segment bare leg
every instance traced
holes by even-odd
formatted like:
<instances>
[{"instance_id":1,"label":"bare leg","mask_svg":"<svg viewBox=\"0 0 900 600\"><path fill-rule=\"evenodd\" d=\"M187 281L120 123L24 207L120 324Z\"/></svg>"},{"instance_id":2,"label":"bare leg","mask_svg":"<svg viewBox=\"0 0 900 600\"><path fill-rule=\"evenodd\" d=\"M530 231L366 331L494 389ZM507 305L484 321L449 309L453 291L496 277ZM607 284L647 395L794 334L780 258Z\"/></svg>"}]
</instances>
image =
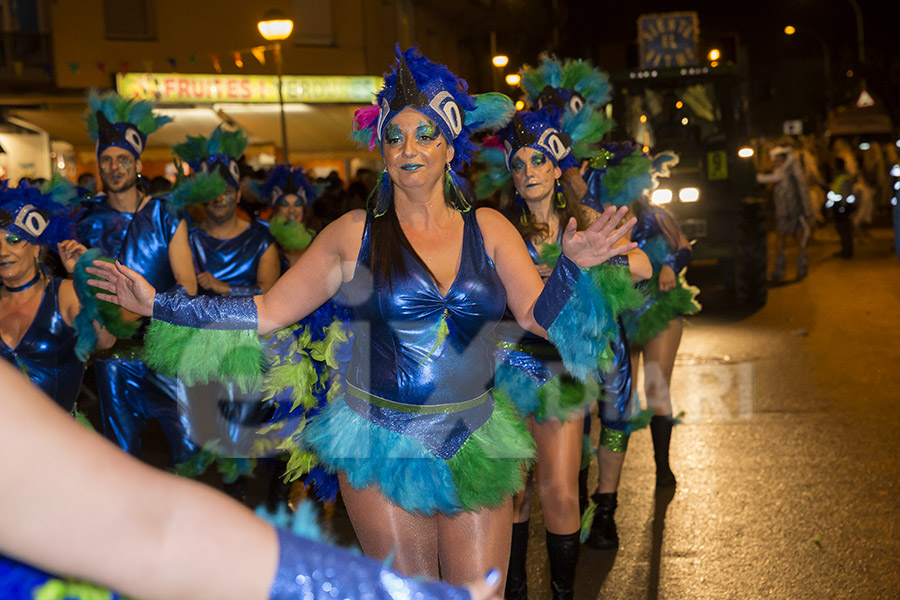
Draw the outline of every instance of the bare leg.
<instances>
[{"instance_id":1,"label":"bare leg","mask_svg":"<svg viewBox=\"0 0 900 600\"><path fill-rule=\"evenodd\" d=\"M644 367L645 391L648 408L652 409L656 415L672 415L670 392L670 385L673 368L683 329L683 319L679 317L669 322L669 326L646 343L643 349Z\"/></svg>"},{"instance_id":2,"label":"bare leg","mask_svg":"<svg viewBox=\"0 0 900 600\"><path fill-rule=\"evenodd\" d=\"M599 477L598 488L598 492L602 494L616 492L618 485L625 456L625 452L617 452L601 446L598 450Z\"/></svg>"},{"instance_id":3,"label":"bare leg","mask_svg":"<svg viewBox=\"0 0 900 600\"><path fill-rule=\"evenodd\" d=\"M377 560L384 560L394 553L393 568L403 574L423 576L435 579L439 578L438 559L438 517L425 517L408 512L390 502L375 486L357 490L348 484L344 476L340 474L339 479L342 497L357 536L366 555ZM506 542L508 551L509 533L507 529ZM461 584L476 578L472 577L468 580L460 580ZM481 576L488 571L486 567Z\"/></svg>"},{"instance_id":4,"label":"bare leg","mask_svg":"<svg viewBox=\"0 0 900 600\"><path fill-rule=\"evenodd\" d=\"M442 578L449 583L461 585L483 577L490 568L502 568L504 583L509 559L512 530L512 497L505 501L503 506L494 509L484 508L478 512L465 512L452 517L444 515L437 515L440 563Z\"/></svg>"},{"instance_id":5,"label":"bare leg","mask_svg":"<svg viewBox=\"0 0 900 600\"><path fill-rule=\"evenodd\" d=\"M536 470L536 485L544 515L547 530L556 534L568 534L578 530L580 523L578 500L577 480L581 457L584 419L580 417L567 420L564 424L554 418L534 426L533 433L536 442L538 458Z\"/></svg>"}]
</instances>

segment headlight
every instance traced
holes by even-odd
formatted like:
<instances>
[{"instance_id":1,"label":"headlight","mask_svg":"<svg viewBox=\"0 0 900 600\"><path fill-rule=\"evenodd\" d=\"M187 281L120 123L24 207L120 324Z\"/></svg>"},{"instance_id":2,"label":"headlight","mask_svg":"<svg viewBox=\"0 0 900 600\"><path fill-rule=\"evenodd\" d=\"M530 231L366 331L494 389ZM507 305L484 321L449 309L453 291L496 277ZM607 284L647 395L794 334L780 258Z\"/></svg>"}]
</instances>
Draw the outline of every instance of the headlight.
<instances>
[{"instance_id":1,"label":"headlight","mask_svg":"<svg viewBox=\"0 0 900 600\"><path fill-rule=\"evenodd\" d=\"M751 158L754 154L753 148L747 147L742 147L738 152L738 156L742 158Z\"/></svg>"},{"instance_id":2,"label":"headlight","mask_svg":"<svg viewBox=\"0 0 900 600\"><path fill-rule=\"evenodd\" d=\"M651 196L651 202L655 204L665 204L671 202L673 195L672 191L667 189L658 189L654 190Z\"/></svg>"},{"instance_id":3,"label":"headlight","mask_svg":"<svg viewBox=\"0 0 900 600\"><path fill-rule=\"evenodd\" d=\"M679 194L679 200L686 203L689 202L696 202L699 198L700 193L699 188L689 187L680 189Z\"/></svg>"},{"instance_id":4,"label":"headlight","mask_svg":"<svg viewBox=\"0 0 900 600\"><path fill-rule=\"evenodd\" d=\"M897 164L892 167L890 172L891 176L896 177L900 177L900 164Z\"/></svg>"}]
</instances>

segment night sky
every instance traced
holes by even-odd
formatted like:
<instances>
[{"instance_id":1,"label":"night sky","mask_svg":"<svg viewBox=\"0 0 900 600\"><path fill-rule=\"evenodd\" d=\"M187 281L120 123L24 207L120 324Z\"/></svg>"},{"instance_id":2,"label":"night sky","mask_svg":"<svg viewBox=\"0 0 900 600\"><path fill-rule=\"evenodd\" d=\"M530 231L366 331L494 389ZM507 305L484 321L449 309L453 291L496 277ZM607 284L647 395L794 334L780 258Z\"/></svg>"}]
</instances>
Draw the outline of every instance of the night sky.
<instances>
[{"instance_id":1,"label":"night sky","mask_svg":"<svg viewBox=\"0 0 900 600\"><path fill-rule=\"evenodd\" d=\"M864 76L869 90L885 104L896 123L900 123L900 30L900 2L858 0L863 14L867 65L862 70L858 68L856 21L850 0L793 0L750 2L691 0L680 2L649 0L622 2L574 0L556 0L560 9L554 14L551 1L521 0L500 0L508 15L506 30L498 33L499 44L508 48L511 59L535 64L537 51L554 48L552 27L534 24L558 22L560 38L555 50L558 56L588 58L609 71L637 65L626 64L637 56L633 47L629 53L624 47L636 41L637 18L640 14L692 10L698 12L701 38L699 50L703 53L720 39L733 39L736 33L747 58L753 94L758 105L770 105L779 111L777 119L810 115L824 117L825 110L822 44L806 31L816 32L827 45L832 65L832 85L837 105L856 98ZM791 38L782 33L786 24L793 24L799 32ZM846 76L849 69L853 69L853 77Z\"/></svg>"}]
</instances>

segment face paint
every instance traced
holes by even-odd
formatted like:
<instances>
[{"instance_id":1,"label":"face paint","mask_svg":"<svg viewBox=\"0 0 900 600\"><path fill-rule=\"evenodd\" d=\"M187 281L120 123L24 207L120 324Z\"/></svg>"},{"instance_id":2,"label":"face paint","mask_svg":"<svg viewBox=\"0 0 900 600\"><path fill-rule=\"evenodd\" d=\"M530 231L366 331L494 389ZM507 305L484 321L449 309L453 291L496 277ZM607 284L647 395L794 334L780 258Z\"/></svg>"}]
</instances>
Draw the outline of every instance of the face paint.
<instances>
[{"instance_id":1,"label":"face paint","mask_svg":"<svg viewBox=\"0 0 900 600\"><path fill-rule=\"evenodd\" d=\"M403 136L400 127L393 123L392 123L387 126L385 137L385 144L395 144L403 141Z\"/></svg>"},{"instance_id":2,"label":"face paint","mask_svg":"<svg viewBox=\"0 0 900 600\"><path fill-rule=\"evenodd\" d=\"M19 236L12 233L7 233L5 237L6 242L11 245L15 245L21 243L24 239Z\"/></svg>"},{"instance_id":3,"label":"face paint","mask_svg":"<svg viewBox=\"0 0 900 600\"><path fill-rule=\"evenodd\" d=\"M417 139L425 141L432 141L439 137L440 133L436 125L432 123L427 123L420 120L416 131Z\"/></svg>"}]
</instances>

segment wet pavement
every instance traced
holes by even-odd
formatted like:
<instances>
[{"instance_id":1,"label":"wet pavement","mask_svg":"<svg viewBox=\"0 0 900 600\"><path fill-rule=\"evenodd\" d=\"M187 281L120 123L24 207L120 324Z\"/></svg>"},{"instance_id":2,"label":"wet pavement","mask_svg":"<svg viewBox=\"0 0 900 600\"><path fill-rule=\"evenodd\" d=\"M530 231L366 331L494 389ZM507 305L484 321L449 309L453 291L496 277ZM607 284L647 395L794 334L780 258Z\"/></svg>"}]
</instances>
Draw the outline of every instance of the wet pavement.
<instances>
[{"instance_id":1,"label":"wet pavement","mask_svg":"<svg viewBox=\"0 0 900 600\"><path fill-rule=\"evenodd\" d=\"M890 230L875 230L857 243L857 256L848 262L831 256L838 247L837 236L827 229L810 248L810 272L807 279L771 288L767 305L751 316L732 311L724 294L704 285L702 272L688 278L701 286L705 310L686 327L673 376L672 395L675 412L686 411L684 422L673 431L671 462L679 482L675 493L656 495L651 439L648 430L633 434L622 474L617 515L621 545L618 551L596 551L583 546L575 598L632 599L888 599L900 598L900 289L900 267ZM549 598L542 522L533 516L529 557L531 598ZM788 251L789 277L795 254Z\"/></svg>"},{"instance_id":2,"label":"wet pavement","mask_svg":"<svg viewBox=\"0 0 900 600\"><path fill-rule=\"evenodd\" d=\"M622 476L617 517L621 546L617 552L582 547L575 598L696 600L713 599L900 599L900 342L900 263L892 247L892 232L882 228L857 241L857 257L848 262L831 256L839 247L834 230L819 231L810 249L810 272L807 279L770 288L768 305L751 315L735 312L723 292L710 283L702 270L688 274L689 281L700 286L704 311L686 326L673 378L672 395L675 412L685 411L684 422L673 431L671 462L679 481L675 493L656 495L651 440L647 430L632 435ZM535 497L531 522L529 581L532 599L550 598L542 517ZM346 543L354 540L345 512L338 501L328 525ZM263 499L269 479L266 472L251 482L247 503L254 505ZM166 459L161 442L146 448L160 465ZM796 253L788 247L789 277ZM214 473L203 479L221 487ZM591 487L596 483L596 464L591 467Z\"/></svg>"}]
</instances>

